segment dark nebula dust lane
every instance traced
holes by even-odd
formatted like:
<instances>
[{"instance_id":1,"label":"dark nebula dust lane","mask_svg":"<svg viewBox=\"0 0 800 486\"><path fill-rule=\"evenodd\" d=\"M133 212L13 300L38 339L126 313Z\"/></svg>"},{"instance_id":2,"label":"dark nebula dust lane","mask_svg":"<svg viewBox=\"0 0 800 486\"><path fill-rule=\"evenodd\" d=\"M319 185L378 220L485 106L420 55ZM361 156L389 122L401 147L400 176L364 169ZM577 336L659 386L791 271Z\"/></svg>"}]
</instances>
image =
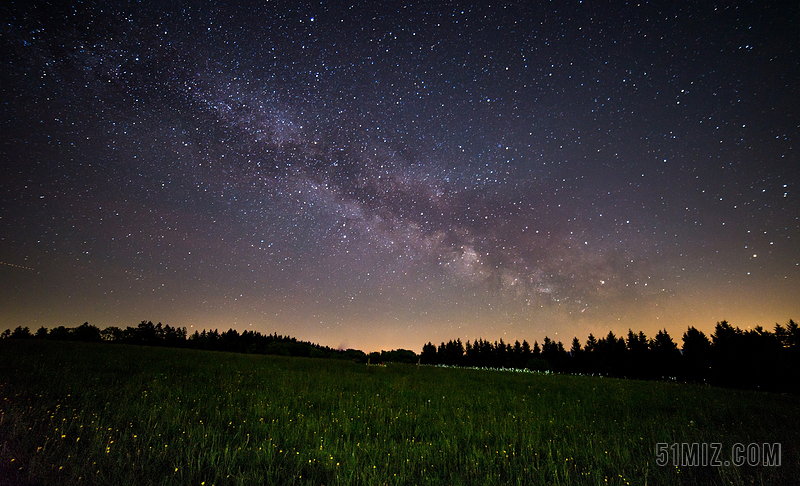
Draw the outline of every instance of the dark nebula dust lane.
<instances>
[{"instance_id":1,"label":"dark nebula dust lane","mask_svg":"<svg viewBox=\"0 0 800 486\"><path fill-rule=\"evenodd\" d=\"M112 5L90 1L73 7L20 1L0 8L0 94L0 327L76 326L86 320L100 327L133 325L144 319L193 329L212 328L277 332L326 345L372 349L419 348L426 342L456 339L584 340L589 333L668 330L678 337L690 324L708 332L722 318L744 328L796 319L800 308L800 214L797 152L800 7L779 2L712 4L526 3L386 2L364 5L343 2L183 3L164 6L128 2Z\"/></svg>"}]
</instances>

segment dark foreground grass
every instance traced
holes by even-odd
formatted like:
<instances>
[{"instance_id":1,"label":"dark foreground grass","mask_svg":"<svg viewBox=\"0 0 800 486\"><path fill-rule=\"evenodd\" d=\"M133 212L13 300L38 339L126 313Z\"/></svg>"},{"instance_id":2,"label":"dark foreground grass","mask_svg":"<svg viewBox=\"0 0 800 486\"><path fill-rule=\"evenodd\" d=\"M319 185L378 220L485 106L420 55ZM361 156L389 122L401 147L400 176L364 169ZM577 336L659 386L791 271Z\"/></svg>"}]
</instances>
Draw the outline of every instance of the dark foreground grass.
<instances>
[{"instance_id":1,"label":"dark foreground grass","mask_svg":"<svg viewBox=\"0 0 800 486\"><path fill-rule=\"evenodd\" d=\"M114 345L7 340L0 343L0 484L328 484L472 484L800 484L798 448L800 397L675 384L582 377L408 366L369 367L348 362ZM781 443L781 466L676 467L655 465L657 443L723 443L722 461L729 460L734 443Z\"/></svg>"}]
</instances>

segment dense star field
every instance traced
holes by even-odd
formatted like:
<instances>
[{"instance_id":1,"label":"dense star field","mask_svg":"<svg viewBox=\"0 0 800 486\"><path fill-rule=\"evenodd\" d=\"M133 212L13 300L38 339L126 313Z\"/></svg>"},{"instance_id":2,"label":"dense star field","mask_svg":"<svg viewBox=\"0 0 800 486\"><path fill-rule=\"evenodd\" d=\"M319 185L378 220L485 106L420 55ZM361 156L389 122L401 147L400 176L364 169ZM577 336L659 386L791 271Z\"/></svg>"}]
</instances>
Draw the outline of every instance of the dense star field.
<instances>
[{"instance_id":1,"label":"dense star field","mask_svg":"<svg viewBox=\"0 0 800 486\"><path fill-rule=\"evenodd\" d=\"M21 1L0 7L0 328L92 325L125 327L146 319L177 326L278 332L325 345L374 350L405 347L418 352L424 343L454 339L557 340L642 330L650 336L664 327L677 339L689 324L708 332L723 318L742 328L773 325L800 316L800 205L798 201L799 59L800 4L789 2L668 3L574 2L240 2L122 3L88 2L73 7Z\"/></svg>"}]
</instances>

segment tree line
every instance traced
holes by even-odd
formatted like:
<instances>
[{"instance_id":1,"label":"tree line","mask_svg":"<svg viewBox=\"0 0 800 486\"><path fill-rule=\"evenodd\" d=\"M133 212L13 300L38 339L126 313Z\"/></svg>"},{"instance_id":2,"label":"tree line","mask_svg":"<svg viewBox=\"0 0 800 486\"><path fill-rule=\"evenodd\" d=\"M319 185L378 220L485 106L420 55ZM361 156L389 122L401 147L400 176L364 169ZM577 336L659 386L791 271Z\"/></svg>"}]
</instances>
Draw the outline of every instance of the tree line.
<instances>
[{"instance_id":1,"label":"tree line","mask_svg":"<svg viewBox=\"0 0 800 486\"><path fill-rule=\"evenodd\" d=\"M478 339L464 343L459 338L437 346L430 342L424 345L419 356L413 351L402 349L368 353L354 349L340 350L276 334L265 335L254 331L196 331L190 335L182 328L142 321L135 327L101 329L87 322L75 328L57 327L51 330L41 327L33 334L27 326L0 333L1 338L67 340L191 348L207 350L303 357L346 359L361 363L397 362L437 365L521 369L642 379L676 380L742 388L751 388L774 391L800 391L800 328L791 318L786 326L776 324L772 332L759 326L754 329L743 330L724 321L718 322L710 338L694 327L689 327L683 334L680 348L666 330L659 330L653 339L640 332L628 331L627 336L617 336L611 331L599 339L590 334L583 344L575 336L568 351L562 342L545 337L541 346L535 340L532 347L527 341L510 343Z\"/></svg>"},{"instance_id":2,"label":"tree line","mask_svg":"<svg viewBox=\"0 0 800 486\"><path fill-rule=\"evenodd\" d=\"M710 338L693 326L683 333L681 349L665 329L658 331L655 337L649 338L643 333L629 330L626 337L616 335L611 331L599 339L590 334L583 344L575 336L568 351L562 343L545 337L541 346L535 340L532 348L527 341L506 343L502 340L493 343L480 339L465 344L459 339L442 342L438 347L430 342L423 346L420 358L422 363L461 366L511 368L640 379L677 380L740 388L750 388L773 391L800 391L800 329L792 319L785 327L777 323L771 332L759 326L745 331L723 320L717 323Z\"/></svg>"},{"instance_id":3,"label":"tree line","mask_svg":"<svg viewBox=\"0 0 800 486\"><path fill-rule=\"evenodd\" d=\"M135 327L128 326L124 329L113 326L102 329L88 323L72 328L61 326L49 330L42 326L33 334L28 327L18 327L12 331L7 329L0 336L4 338L21 339L40 339L119 343L127 344L187 348L217 351L304 357L347 359L366 362L368 358L362 351L350 349L346 350L338 350L275 333L267 335L254 331L245 331L241 333L233 329L221 332L215 329L208 331L197 331L189 335L185 327L174 327L160 323L154 324L150 321L142 321Z\"/></svg>"}]
</instances>

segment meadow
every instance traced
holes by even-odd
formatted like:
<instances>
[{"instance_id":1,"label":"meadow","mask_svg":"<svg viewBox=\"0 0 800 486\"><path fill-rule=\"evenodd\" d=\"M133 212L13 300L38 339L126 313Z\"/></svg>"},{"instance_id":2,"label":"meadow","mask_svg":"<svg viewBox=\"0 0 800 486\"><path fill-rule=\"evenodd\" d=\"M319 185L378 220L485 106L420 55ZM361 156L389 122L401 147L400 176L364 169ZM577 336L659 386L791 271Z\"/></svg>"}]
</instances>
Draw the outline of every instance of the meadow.
<instances>
[{"instance_id":1,"label":"meadow","mask_svg":"<svg viewBox=\"0 0 800 486\"><path fill-rule=\"evenodd\" d=\"M365 485L394 484L469 485L516 484L800 484L800 396L682 384L562 375L404 365L370 366L337 360L284 357L123 345L7 339L0 342L0 484L186 484ZM781 466L676 466L671 457L667 466L656 465L656 443L722 443L721 461L730 460L733 444L781 443Z\"/></svg>"}]
</instances>

